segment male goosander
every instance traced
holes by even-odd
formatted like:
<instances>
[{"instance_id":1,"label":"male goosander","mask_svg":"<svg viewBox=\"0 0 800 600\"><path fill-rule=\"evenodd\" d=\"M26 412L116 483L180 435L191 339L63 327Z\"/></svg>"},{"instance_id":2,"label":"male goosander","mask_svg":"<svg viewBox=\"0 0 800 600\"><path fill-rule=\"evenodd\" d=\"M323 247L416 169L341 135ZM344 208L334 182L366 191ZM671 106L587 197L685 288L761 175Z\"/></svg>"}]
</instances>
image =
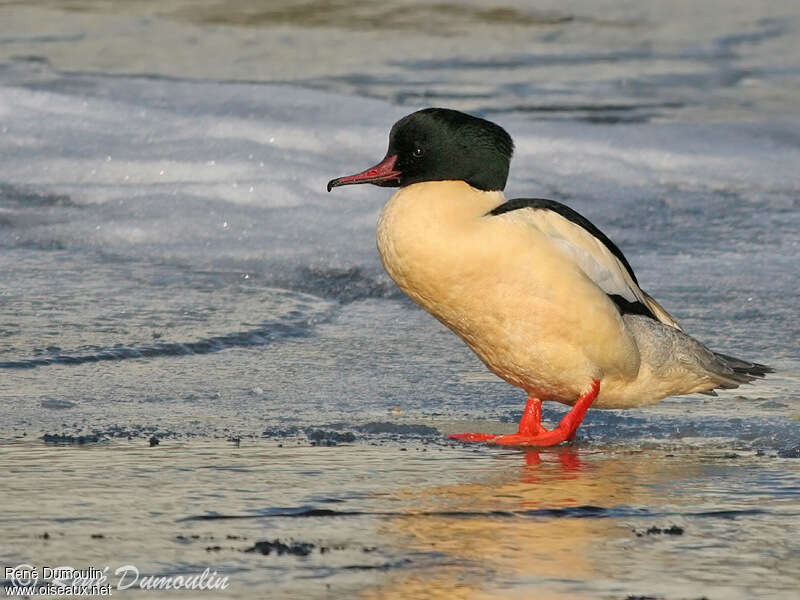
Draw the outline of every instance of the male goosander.
<instances>
[{"instance_id":1,"label":"male goosander","mask_svg":"<svg viewBox=\"0 0 800 600\"><path fill-rule=\"evenodd\" d=\"M462 338L491 371L509 383L526 391L529 397L516 434L500 435L472 433L456 434L451 438L505 445L549 446L573 440L588 408L627 408L653 404L667 396L734 388L772 371L768 367L716 353L683 332L674 319L640 287L631 267L619 248L591 222L570 208L555 201L536 198L505 199L504 193L514 142L504 129L489 121L450 109L430 108L407 115L392 127L387 155L378 165L357 174L331 180L326 188L363 183L400 188L384 207L378 223L377 244L386 271L404 292ZM573 406L555 429L549 431L541 425L541 402L544 398Z\"/></svg>"}]
</instances>

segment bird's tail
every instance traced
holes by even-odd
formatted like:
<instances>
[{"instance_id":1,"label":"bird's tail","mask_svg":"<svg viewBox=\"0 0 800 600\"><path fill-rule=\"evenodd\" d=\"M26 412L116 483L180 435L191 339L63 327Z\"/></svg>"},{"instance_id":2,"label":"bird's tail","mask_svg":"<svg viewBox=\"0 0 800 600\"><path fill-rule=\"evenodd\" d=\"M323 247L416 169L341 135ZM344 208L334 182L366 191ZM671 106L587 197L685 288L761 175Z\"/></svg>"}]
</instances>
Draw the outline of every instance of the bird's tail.
<instances>
[{"instance_id":1,"label":"bird's tail","mask_svg":"<svg viewBox=\"0 0 800 600\"><path fill-rule=\"evenodd\" d=\"M739 383L744 383L752 381L759 378L763 378L766 374L774 372L772 368L766 365L747 361L716 352L713 353L716 359L724 365L729 370Z\"/></svg>"},{"instance_id":2,"label":"bird's tail","mask_svg":"<svg viewBox=\"0 0 800 600\"><path fill-rule=\"evenodd\" d=\"M766 365L747 361L716 352L712 351L714 359L715 367L712 371L717 375L722 376L715 387L723 389L733 389L744 383L748 383L759 378L763 378L766 374L774 372L772 368ZM717 395L713 388L699 393L713 396Z\"/></svg>"},{"instance_id":3,"label":"bird's tail","mask_svg":"<svg viewBox=\"0 0 800 600\"><path fill-rule=\"evenodd\" d=\"M666 380L675 377L685 380L686 389L671 391L670 395L677 393L704 393L714 395L713 389L731 389L763 377L774 370L765 365L739 359L720 353L714 352L701 343L679 330L649 318L637 315L627 315L623 318L637 341L642 360L646 362L654 372L661 373Z\"/></svg>"}]
</instances>

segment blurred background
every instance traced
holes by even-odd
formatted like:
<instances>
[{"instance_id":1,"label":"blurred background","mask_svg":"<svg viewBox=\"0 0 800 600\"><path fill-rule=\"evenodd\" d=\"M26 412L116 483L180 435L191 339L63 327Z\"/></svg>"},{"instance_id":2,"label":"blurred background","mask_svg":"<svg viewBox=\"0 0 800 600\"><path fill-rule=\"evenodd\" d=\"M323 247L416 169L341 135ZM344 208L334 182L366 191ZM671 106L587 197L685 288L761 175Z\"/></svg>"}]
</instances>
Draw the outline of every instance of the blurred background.
<instances>
[{"instance_id":1,"label":"blurred background","mask_svg":"<svg viewBox=\"0 0 800 600\"><path fill-rule=\"evenodd\" d=\"M798 32L797 2L790 0L743 1L731 0L644 2L616 0L418 2L394 0L380 2L358 1L133 0L125 1L62 1L0 2L3 38L0 42L0 58L42 60L61 71L253 82L278 82L360 96L375 97L411 107L436 103L487 113L517 114L537 119L579 119L603 123L672 119L685 121L726 118L753 119L772 114L797 114L800 61L796 40Z\"/></svg>"}]
</instances>

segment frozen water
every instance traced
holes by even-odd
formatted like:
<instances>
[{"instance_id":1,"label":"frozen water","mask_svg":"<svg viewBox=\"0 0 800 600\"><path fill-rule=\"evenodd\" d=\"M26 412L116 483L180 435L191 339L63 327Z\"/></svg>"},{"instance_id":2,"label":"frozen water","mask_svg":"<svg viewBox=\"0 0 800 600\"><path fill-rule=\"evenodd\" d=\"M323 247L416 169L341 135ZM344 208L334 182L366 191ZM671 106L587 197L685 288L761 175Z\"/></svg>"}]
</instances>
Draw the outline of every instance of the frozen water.
<instances>
[{"instance_id":1,"label":"frozen water","mask_svg":"<svg viewBox=\"0 0 800 600\"><path fill-rule=\"evenodd\" d=\"M187 573L213 564L230 575L239 597L274 589L276 597L326 597L328 583L336 593L425 598L452 593L458 586L493 597L542 597L789 598L800 580L796 562L800 437L800 357L797 351L800 281L800 122L796 109L797 65L790 62L797 19L778 10L760 20L705 15L710 41L688 44L689 34L668 20L658 25L655 46L647 48L596 22L568 27L551 10L546 34L566 36L570 52L555 57L544 37L527 51L465 48L425 31L403 59L385 54L397 31L353 32L308 23L261 30L267 38L304 31L313 44L342 42L343 72L323 74L327 62L294 77L261 71L247 78L259 52L231 66L228 78L213 51L215 38L260 49L258 36L212 27L197 41L206 80L177 79L202 67L188 54L144 70L133 60L102 65L103 24L126 41L146 26L119 13L63 14L62 31L43 18L39 37L11 32L50 9L28 6L6 11L0 49L0 403L4 415L0 459L11 486L5 498L3 563L136 563L149 573ZM642 284L694 335L716 350L772 365L777 373L751 386L709 397L670 398L647 410L590 411L575 447L537 453L462 447L443 441L443 434L464 429L510 430L522 411L523 394L493 377L457 338L403 297L381 269L374 243L375 221L391 191L361 186L326 194L327 180L370 166L384 155L390 124L419 105L440 104L483 111L509 130L517 144L507 195L552 197L580 210L623 248ZM315 543L310 558L262 556L243 551L261 539ZM352 53L375 35L388 41L357 70ZM213 2L181 14L177 37L189 35ZM471 41L497 39L502 29L471 32ZM686 529L683 536L645 533L675 524ZM629 86L618 85L616 70L635 73ZM603 34L595 42L579 40L583 28ZM58 70L68 48L75 73ZM558 420L562 407L546 407L545 419ZM455 32L466 35L471 13Z\"/></svg>"},{"instance_id":2,"label":"frozen water","mask_svg":"<svg viewBox=\"0 0 800 600\"><path fill-rule=\"evenodd\" d=\"M4 298L6 343L0 352L6 368L205 352L315 334L319 322L338 324L357 307L363 320L348 323L350 334L371 335L385 311L401 297L380 269L374 246L374 220L390 191L350 188L347 193L325 194L324 183L333 175L362 169L383 155L389 125L408 110L380 102L282 86L185 82L47 74L37 67L28 84L14 64L14 84L5 86L1 105L5 152L1 166L5 287ZM788 135L794 120L721 125L668 123L596 128L574 123L540 123L509 118L502 120L518 142L508 195L548 195L568 202L598 224L625 250L644 286L686 324L686 329L719 350L776 365L780 372L796 373L795 347L798 238L799 148ZM463 369L481 370L469 352L448 336L446 355ZM355 356L348 369L380 372L373 355L361 365ZM432 322L421 330L420 348L442 329ZM782 378L759 384L762 395ZM306 116L289 120L293 109ZM370 298L383 301L350 305Z\"/></svg>"}]
</instances>

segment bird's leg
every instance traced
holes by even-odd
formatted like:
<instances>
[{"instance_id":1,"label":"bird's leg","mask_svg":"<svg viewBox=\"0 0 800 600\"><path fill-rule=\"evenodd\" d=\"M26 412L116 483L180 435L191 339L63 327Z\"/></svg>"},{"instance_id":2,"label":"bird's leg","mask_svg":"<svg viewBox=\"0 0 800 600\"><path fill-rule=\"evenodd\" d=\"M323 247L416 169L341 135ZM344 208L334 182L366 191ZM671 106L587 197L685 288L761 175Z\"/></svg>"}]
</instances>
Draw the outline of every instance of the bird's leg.
<instances>
[{"instance_id":1,"label":"bird's leg","mask_svg":"<svg viewBox=\"0 0 800 600\"><path fill-rule=\"evenodd\" d=\"M541 422L542 404L540 399L530 396L527 401L526 406L519 424L518 430L518 434L533 435L546 431Z\"/></svg>"},{"instance_id":2,"label":"bird's leg","mask_svg":"<svg viewBox=\"0 0 800 600\"><path fill-rule=\"evenodd\" d=\"M591 387L587 392L581 394L574 406L562 419L558 426L554 429L549 431L540 426L539 433L526 434L521 427L519 433L501 436L489 440L491 444L534 446L542 447L555 445L565 441L572 441L587 411L599 392L599 381L593 379Z\"/></svg>"},{"instance_id":3,"label":"bird's leg","mask_svg":"<svg viewBox=\"0 0 800 600\"><path fill-rule=\"evenodd\" d=\"M474 433L456 434L448 437L470 442L488 442L493 444L517 446L536 446L541 447L555 445L565 441L572 441L587 411L599 392L599 381L593 380L590 389L581 395L574 406L562 419L558 426L550 432L541 425L541 400L530 396L519 425L518 434L501 435Z\"/></svg>"},{"instance_id":4,"label":"bird's leg","mask_svg":"<svg viewBox=\"0 0 800 600\"><path fill-rule=\"evenodd\" d=\"M519 424L519 434L533 435L539 433L547 431L541 424L541 401L532 396L528 398L524 412ZM486 442L501 437L499 434L475 433L451 434L448 439L456 439L466 442Z\"/></svg>"}]
</instances>

